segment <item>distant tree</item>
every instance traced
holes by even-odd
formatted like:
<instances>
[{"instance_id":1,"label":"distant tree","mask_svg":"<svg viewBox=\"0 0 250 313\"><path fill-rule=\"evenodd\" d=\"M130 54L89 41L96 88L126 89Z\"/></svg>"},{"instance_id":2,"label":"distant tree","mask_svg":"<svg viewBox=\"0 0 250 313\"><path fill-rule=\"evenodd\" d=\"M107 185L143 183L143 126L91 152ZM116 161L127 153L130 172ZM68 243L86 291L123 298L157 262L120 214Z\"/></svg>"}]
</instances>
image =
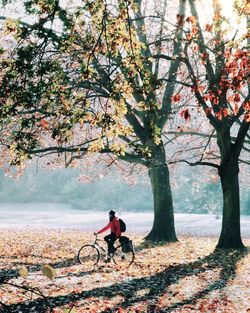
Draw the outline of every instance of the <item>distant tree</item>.
<instances>
[{"instance_id":1,"label":"distant tree","mask_svg":"<svg viewBox=\"0 0 250 313\"><path fill-rule=\"evenodd\" d=\"M245 204L243 212L243 214L250 215L250 196L249 192L245 195ZM247 190L249 191L249 189Z\"/></svg>"},{"instance_id":2,"label":"distant tree","mask_svg":"<svg viewBox=\"0 0 250 313\"><path fill-rule=\"evenodd\" d=\"M112 2L102 0L84 1L79 7L72 2L72 7L62 7L58 0L22 1L29 19L17 21L10 18L5 21L4 34L9 38L12 34L12 43L3 44L1 61L0 114L2 129L2 144L8 148L12 165L19 165L33 155L45 156L49 154L64 155L67 166L87 153L105 153L110 155L113 163L119 160L141 165L148 170L152 188L154 203L154 220L153 227L147 238L154 241L176 241L171 188L162 131L171 113L171 105L179 97L174 94L174 88L178 73L180 48L183 31L182 22L185 6L185 0L179 0L179 8L172 4L170 22L166 21L169 3L165 0L154 4L155 8L145 9L148 15L143 14L143 5L141 0L129 1L125 0ZM160 55L165 55L165 61L161 59Z\"/></svg>"}]
</instances>

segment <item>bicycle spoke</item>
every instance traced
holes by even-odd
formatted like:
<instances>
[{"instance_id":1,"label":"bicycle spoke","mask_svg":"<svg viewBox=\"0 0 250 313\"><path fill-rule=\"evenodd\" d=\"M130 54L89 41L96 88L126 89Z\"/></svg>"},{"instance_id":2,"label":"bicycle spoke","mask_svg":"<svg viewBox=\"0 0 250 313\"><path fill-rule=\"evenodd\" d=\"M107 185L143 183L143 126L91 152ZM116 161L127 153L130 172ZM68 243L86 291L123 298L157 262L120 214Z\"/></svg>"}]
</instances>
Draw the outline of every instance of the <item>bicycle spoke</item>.
<instances>
[{"instance_id":1,"label":"bicycle spoke","mask_svg":"<svg viewBox=\"0 0 250 313\"><path fill-rule=\"evenodd\" d=\"M79 250L78 255L78 260L83 266L84 264L84 268L86 271L93 270L94 268L97 264L99 260L100 256L100 254L98 250L95 246L91 245L85 245Z\"/></svg>"},{"instance_id":2,"label":"bicycle spoke","mask_svg":"<svg viewBox=\"0 0 250 313\"><path fill-rule=\"evenodd\" d=\"M122 267L128 267L133 263L134 259L134 251L127 252L123 252L122 250L122 246L120 246L116 248L113 258L115 264L120 265L122 265Z\"/></svg>"}]
</instances>

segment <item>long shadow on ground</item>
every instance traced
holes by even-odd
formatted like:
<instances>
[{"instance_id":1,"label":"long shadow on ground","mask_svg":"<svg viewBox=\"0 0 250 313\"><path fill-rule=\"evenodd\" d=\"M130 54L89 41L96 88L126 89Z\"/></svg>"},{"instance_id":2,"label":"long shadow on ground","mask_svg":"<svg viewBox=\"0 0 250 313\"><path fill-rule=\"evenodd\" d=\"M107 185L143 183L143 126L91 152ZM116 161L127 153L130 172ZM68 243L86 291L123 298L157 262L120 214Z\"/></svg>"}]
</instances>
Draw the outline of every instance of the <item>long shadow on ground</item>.
<instances>
[{"instance_id":1,"label":"long shadow on ground","mask_svg":"<svg viewBox=\"0 0 250 313\"><path fill-rule=\"evenodd\" d=\"M75 257L55 262L49 262L49 263L54 269L65 268L70 267L75 265L79 265L79 263L77 258L75 255ZM13 261L11 266L18 266L25 265L29 273L36 272L41 270L41 264L36 264L20 261ZM11 278L19 276L18 272L19 271L12 268L5 268L0 270L0 280L1 282L1 278L11 279ZM148 247L144 244L140 244L142 245L135 247L136 251L140 251L144 249L151 248L152 248L152 245ZM10 257L0 256L0 259L5 259L5 258L9 259L18 260L19 256L15 255ZM80 274L77 276L81 276L87 275L85 274L89 272L82 272L82 275ZM43 256L32 255L30 256L35 257L43 258L41 257ZM69 276L73 276L71 275L69 274Z\"/></svg>"},{"instance_id":2,"label":"long shadow on ground","mask_svg":"<svg viewBox=\"0 0 250 313\"><path fill-rule=\"evenodd\" d=\"M52 263L53 262L48 263L53 267L57 269L60 268L72 267L71 266L79 264L79 263L76 257L68 259L67 259L60 261ZM13 262L12 265L14 266L21 265L25 265L27 268L29 272L36 272L40 270L41 270L41 265L35 265L31 263L23 262ZM0 278L9 274L10 278L18 275L18 271L13 269L4 269L0 270Z\"/></svg>"},{"instance_id":3,"label":"long shadow on ground","mask_svg":"<svg viewBox=\"0 0 250 313\"><path fill-rule=\"evenodd\" d=\"M129 281L114 284L110 286L97 288L79 293L73 293L63 296L48 297L46 299L38 299L17 304L9 305L8 308L12 313L23 312L27 313L32 312L43 313L48 312L49 307L52 308L59 306L63 306L73 302L86 299L89 297L102 298L112 298L118 295L122 296L124 300L116 305L116 307L127 308L133 305L138 305L142 302L148 301L147 312L170 312L176 308L180 308L187 304L194 304L200 299L207 295L214 290L219 290L226 286L229 280L235 277L236 264L246 255L246 251L217 251L203 258L189 263L170 266L161 272L151 276L133 279ZM171 292L167 289L173 284L177 284L180 279L212 270L220 270L220 274L218 278L208 283L202 290L182 301L171 305L163 310L157 308L159 298L166 293ZM148 290L147 294L142 296L137 296L138 292L145 289ZM101 312L104 313L112 312L109 310ZM2 310L1 313L7 312Z\"/></svg>"}]
</instances>

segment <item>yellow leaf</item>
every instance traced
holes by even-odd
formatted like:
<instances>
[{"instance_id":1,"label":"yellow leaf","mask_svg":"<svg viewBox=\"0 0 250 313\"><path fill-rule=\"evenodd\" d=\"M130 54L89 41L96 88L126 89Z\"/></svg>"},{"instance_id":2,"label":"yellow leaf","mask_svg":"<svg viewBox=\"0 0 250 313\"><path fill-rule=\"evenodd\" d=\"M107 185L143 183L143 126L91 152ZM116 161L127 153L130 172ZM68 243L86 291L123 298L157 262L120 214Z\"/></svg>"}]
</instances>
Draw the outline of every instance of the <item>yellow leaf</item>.
<instances>
[{"instance_id":1,"label":"yellow leaf","mask_svg":"<svg viewBox=\"0 0 250 313\"><path fill-rule=\"evenodd\" d=\"M48 265L42 265L42 271L45 276L52 280L55 278L56 274L55 270L52 266Z\"/></svg>"},{"instance_id":2,"label":"yellow leaf","mask_svg":"<svg viewBox=\"0 0 250 313\"><path fill-rule=\"evenodd\" d=\"M63 308L63 313L77 313L76 308L74 307L72 308Z\"/></svg>"},{"instance_id":3,"label":"yellow leaf","mask_svg":"<svg viewBox=\"0 0 250 313\"><path fill-rule=\"evenodd\" d=\"M23 266L19 269L18 273L19 271L19 275L23 278L27 278L28 274L28 271L26 267L24 266Z\"/></svg>"},{"instance_id":4,"label":"yellow leaf","mask_svg":"<svg viewBox=\"0 0 250 313\"><path fill-rule=\"evenodd\" d=\"M11 18L7 18L5 22L4 29L4 34L7 35L11 33L16 32L19 26L19 21L16 20Z\"/></svg>"}]
</instances>

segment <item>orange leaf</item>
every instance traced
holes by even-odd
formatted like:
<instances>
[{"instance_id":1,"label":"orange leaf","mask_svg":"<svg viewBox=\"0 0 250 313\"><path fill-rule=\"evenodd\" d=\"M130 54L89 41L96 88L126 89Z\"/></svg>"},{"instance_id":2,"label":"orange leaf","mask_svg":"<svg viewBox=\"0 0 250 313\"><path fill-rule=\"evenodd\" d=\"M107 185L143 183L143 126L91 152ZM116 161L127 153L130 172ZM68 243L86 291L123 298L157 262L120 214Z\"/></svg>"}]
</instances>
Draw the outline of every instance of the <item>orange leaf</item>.
<instances>
[{"instance_id":1,"label":"orange leaf","mask_svg":"<svg viewBox=\"0 0 250 313\"><path fill-rule=\"evenodd\" d=\"M191 117L191 116L188 109L184 109L180 111L180 116L186 120L184 121L190 121Z\"/></svg>"},{"instance_id":2,"label":"orange leaf","mask_svg":"<svg viewBox=\"0 0 250 313\"><path fill-rule=\"evenodd\" d=\"M205 112L207 116L208 115L212 113L212 109L210 108L205 108Z\"/></svg>"},{"instance_id":3,"label":"orange leaf","mask_svg":"<svg viewBox=\"0 0 250 313\"><path fill-rule=\"evenodd\" d=\"M247 123L250 123L250 113L246 113L248 114L245 114L244 119Z\"/></svg>"},{"instance_id":4,"label":"orange leaf","mask_svg":"<svg viewBox=\"0 0 250 313\"><path fill-rule=\"evenodd\" d=\"M236 115L238 114L239 108L237 104L236 103L233 110L233 114Z\"/></svg>"},{"instance_id":5,"label":"orange leaf","mask_svg":"<svg viewBox=\"0 0 250 313\"><path fill-rule=\"evenodd\" d=\"M241 99L239 94L237 93L236 92L233 98L233 101L237 103L238 101L239 103Z\"/></svg>"},{"instance_id":6,"label":"orange leaf","mask_svg":"<svg viewBox=\"0 0 250 313\"><path fill-rule=\"evenodd\" d=\"M186 22L189 23L193 24L196 23L196 18L193 16L189 16L186 18Z\"/></svg>"},{"instance_id":7,"label":"orange leaf","mask_svg":"<svg viewBox=\"0 0 250 313\"><path fill-rule=\"evenodd\" d=\"M229 109L227 108L223 108L223 116L225 117L229 115Z\"/></svg>"},{"instance_id":8,"label":"orange leaf","mask_svg":"<svg viewBox=\"0 0 250 313\"><path fill-rule=\"evenodd\" d=\"M195 52L199 51L199 48L197 44L195 44L194 46L193 44L192 50Z\"/></svg>"},{"instance_id":9,"label":"orange leaf","mask_svg":"<svg viewBox=\"0 0 250 313\"><path fill-rule=\"evenodd\" d=\"M48 129L48 123L45 119L41 119L40 124L43 128Z\"/></svg>"},{"instance_id":10,"label":"orange leaf","mask_svg":"<svg viewBox=\"0 0 250 313\"><path fill-rule=\"evenodd\" d=\"M246 102L243 106L244 110L246 111L250 111L250 101Z\"/></svg>"},{"instance_id":11,"label":"orange leaf","mask_svg":"<svg viewBox=\"0 0 250 313\"><path fill-rule=\"evenodd\" d=\"M213 28L213 25L211 24L207 24L205 25L205 29L207 32L211 32Z\"/></svg>"},{"instance_id":12,"label":"orange leaf","mask_svg":"<svg viewBox=\"0 0 250 313\"><path fill-rule=\"evenodd\" d=\"M220 111L216 113L217 118L220 120L222 120L223 116L223 109L220 110Z\"/></svg>"},{"instance_id":13,"label":"orange leaf","mask_svg":"<svg viewBox=\"0 0 250 313\"><path fill-rule=\"evenodd\" d=\"M180 94L175 94L177 95L173 95L171 98L172 102L179 102L181 98Z\"/></svg>"}]
</instances>

